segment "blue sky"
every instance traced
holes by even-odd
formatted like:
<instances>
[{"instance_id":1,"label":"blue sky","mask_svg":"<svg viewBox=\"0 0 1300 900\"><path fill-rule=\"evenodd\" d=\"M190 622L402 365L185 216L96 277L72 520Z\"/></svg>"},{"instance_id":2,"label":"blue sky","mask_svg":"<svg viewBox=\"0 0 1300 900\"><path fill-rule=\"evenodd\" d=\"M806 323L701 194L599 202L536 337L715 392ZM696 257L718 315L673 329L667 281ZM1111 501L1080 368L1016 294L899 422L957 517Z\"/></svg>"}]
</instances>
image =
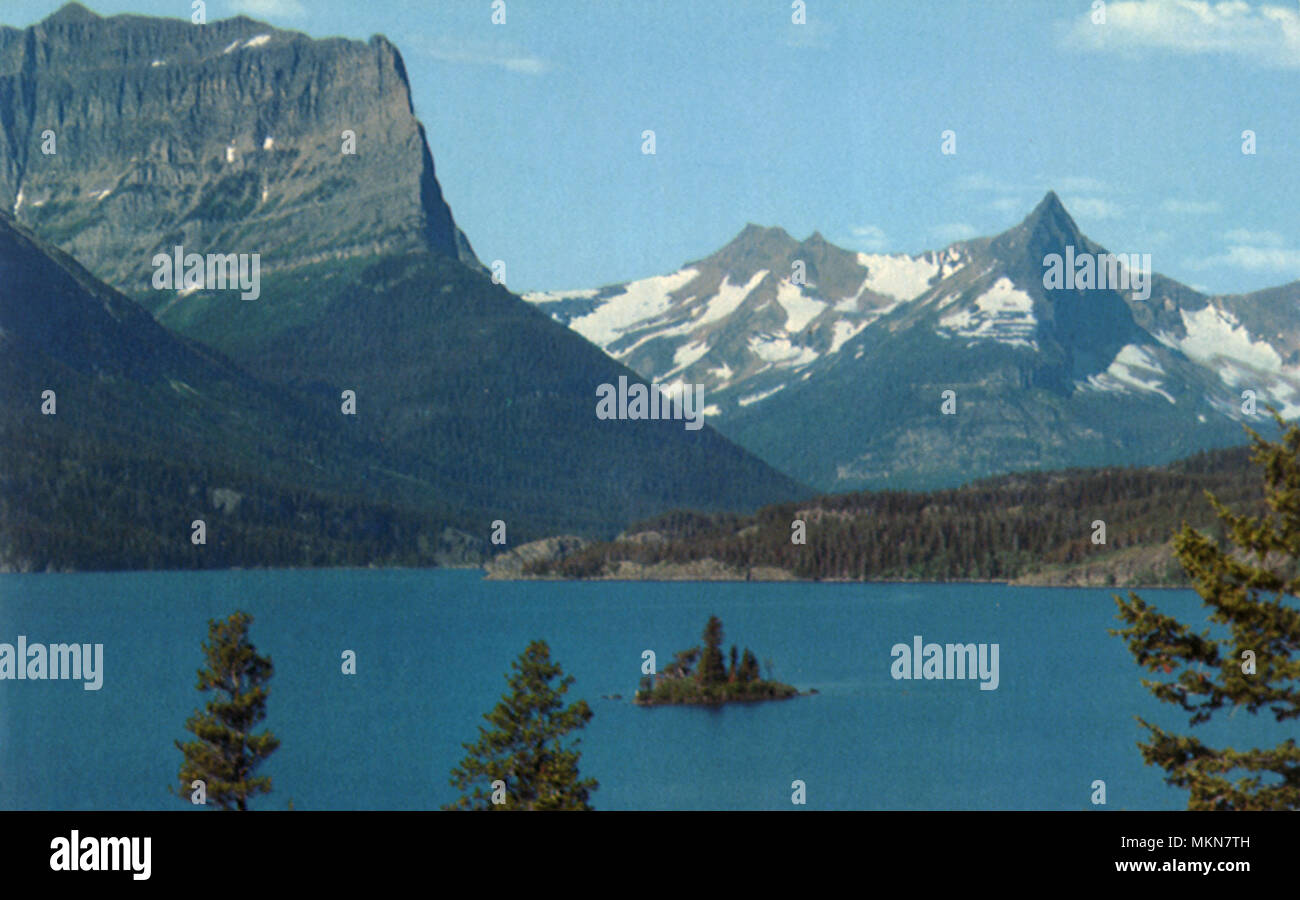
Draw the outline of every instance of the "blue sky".
<instances>
[{"instance_id":1,"label":"blue sky","mask_svg":"<svg viewBox=\"0 0 1300 900\"><path fill-rule=\"evenodd\" d=\"M791 0L506 0L506 24L493 25L491 0L207 0L210 21L243 12L315 36L387 34L402 50L445 194L481 259L506 261L509 287L517 291L588 287L665 273L720 248L748 222L781 226L799 239L817 230L835 244L864 251L920 251L1018 223L1050 187L1058 192L1086 234L1116 252L1149 252L1156 270L1216 293L1252 290L1300 279L1300 8L1297 4L1168 0L1107 3L1105 24L1095 24L1092 0L1018 0L870 2L806 0L806 24L795 25ZM128 12L189 18L190 0L85 0L100 15ZM61 0L4 0L0 22L23 28L61 7ZM956 154L941 154L941 132L956 132ZM656 155L642 154L642 131L656 131ZM1257 134L1257 154L1242 154L1242 131Z\"/></svg>"}]
</instances>

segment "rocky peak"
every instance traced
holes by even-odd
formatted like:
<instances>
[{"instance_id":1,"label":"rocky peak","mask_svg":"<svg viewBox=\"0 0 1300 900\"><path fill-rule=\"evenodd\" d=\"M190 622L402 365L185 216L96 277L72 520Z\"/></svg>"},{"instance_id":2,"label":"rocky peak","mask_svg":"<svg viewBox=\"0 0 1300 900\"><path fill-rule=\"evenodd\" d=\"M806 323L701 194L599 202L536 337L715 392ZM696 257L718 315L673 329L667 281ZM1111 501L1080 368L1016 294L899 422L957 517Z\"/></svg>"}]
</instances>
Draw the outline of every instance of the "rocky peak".
<instances>
[{"instance_id":1,"label":"rocky peak","mask_svg":"<svg viewBox=\"0 0 1300 900\"><path fill-rule=\"evenodd\" d=\"M784 266L786 260L798 249L798 243L781 227L767 227L750 223L725 246L700 262L690 264L709 270L713 269L732 277L733 283L737 278L746 280L758 271L778 269Z\"/></svg>"},{"instance_id":2,"label":"rocky peak","mask_svg":"<svg viewBox=\"0 0 1300 900\"><path fill-rule=\"evenodd\" d=\"M27 30L0 29L0 203L25 225L82 261L96 276L137 297L148 296L152 256L177 244L198 253L260 253L264 275L331 259L427 249L475 265L477 260L443 199L424 129L415 118L407 75L399 51L386 38L316 40L243 17L196 26L186 20L128 16L101 17L73 3ZM355 135L355 153L344 153L350 135ZM52 132L55 152L45 152Z\"/></svg>"},{"instance_id":3,"label":"rocky peak","mask_svg":"<svg viewBox=\"0 0 1300 900\"><path fill-rule=\"evenodd\" d=\"M993 239L991 249L995 254L1005 257L1021 256L1027 254L1041 258L1045 254L1062 252L1067 245L1081 246L1087 242L1055 192L1050 191L1020 224Z\"/></svg>"}]
</instances>

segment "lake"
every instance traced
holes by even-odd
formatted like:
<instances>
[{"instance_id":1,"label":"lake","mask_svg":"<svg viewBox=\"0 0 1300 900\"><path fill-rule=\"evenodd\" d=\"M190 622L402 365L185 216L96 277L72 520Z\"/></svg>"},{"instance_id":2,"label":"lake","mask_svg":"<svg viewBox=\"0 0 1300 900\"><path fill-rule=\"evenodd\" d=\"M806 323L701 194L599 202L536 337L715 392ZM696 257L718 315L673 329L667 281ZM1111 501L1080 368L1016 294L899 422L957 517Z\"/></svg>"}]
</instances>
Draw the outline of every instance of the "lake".
<instances>
[{"instance_id":1,"label":"lake","mask_svg":"<svg viewBox=\"0 0 1300 900\"><path fill-rule=\"evenodd\" d=\"M805 781L809 809L1088 809L1094 779L1106 781L1107 808L1178 809L1187 799L1140 759L1138 715L1186 734L1186 717L1150 696L1123 642L1105 632L1117 624L1112 591L963 584L621 583L498 582L468 570L261 570L0 576L0 642L103 643L103 689L85 692L77 681L0 681L0 809L191 809L166 791L177 779L185 719L207 699L194 688L208 621L242 608L254 615L250 639L275 662L266 724L283 742L259 773L273 776L273 791L254 808L343 809L431 809L456 798L447 776L500 696L510 664L533 638L543 638L595 715L582 734L581 773L601 782L591 801L599 809L791 809L791 781ZM818 695L765 704L642 709L631 704L645 649L655 650L661 670L676 651L697 644L709 614L722 618L727 639L773 662L773 677ZM894 680L890 648L917 635L927 642L999 644L997 690L980 690L979 680ZM1243 746L1296 733L1244 712L1195 730L1207 743ZM1145 590L1142 596L1200 628L1206 615L1191 591ZM356 651L357 675L341 674L341 653Z\"/></svg>"}]
</instances>

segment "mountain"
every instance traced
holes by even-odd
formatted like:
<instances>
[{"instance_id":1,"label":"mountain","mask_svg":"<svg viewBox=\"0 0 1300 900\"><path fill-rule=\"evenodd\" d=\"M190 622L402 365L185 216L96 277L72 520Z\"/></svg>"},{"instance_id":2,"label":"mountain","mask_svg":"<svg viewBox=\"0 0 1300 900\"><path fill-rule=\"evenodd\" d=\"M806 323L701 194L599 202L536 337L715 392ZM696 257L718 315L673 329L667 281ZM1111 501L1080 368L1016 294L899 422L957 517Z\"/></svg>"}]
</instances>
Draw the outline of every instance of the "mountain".
<instances>
[{"instance_id":1,"label":"mountain","mask_svg":"<svg viewBox=\"0 0 1300 900\"><path fill-rule=\"evenodd\" d=\"M797 378L805 378L818 361L834 355L863 329L924 290L935 275L950 273L963 263L955 251L915 256L880 256L848 252L829 243L818 233L799 243L781 229L748 224L724 249L668 275L592 290L528 293L524 298L645 376L665 383L704 383L712 415L720 421L780 390Z\"/></svg>"},{"instance_id":2,"label":"mountain","mask_svg":"<svg viewBox=\"0 0 1300 900\"><path fill-rule=\"evenodd\" d=\"M1044 285L1047 259L1108 252L1082 234L1055 194L1050 192L1022 223L999 235L957 243L921 256L853 254L827 244L818 234L799 244L780 230L749 226L723 250L670 276L585 292L530 295L526 298L650 378L704 383L713 424L760 457L823 490L943 487L1002 472L1082 466L1158 464L1204 449L1242 443L1242 421L1262 422L1242 412L1242 390L1255 390L1259 409L1272 401L1290 418L1300 414L1300 283L1249 295L1208 297L1155 272L1149 290ZM955 391L956 414L944 415L941 405L945 390ZM806 283L792 280L802 261Z\"/></svg>"},{"instance_id":3,"label":"mountain","mask_svg":"<svg viewBox=\"0 0 1300 900\"><path fill-rule=\"evenodd\" d=\"M260 252L264 270L281 271L324 259L342 259L392 250L429 249L477 263L441 194L423 127L414 117L408 80L400 55L387 39L318 41L241 17L197 26L186 20L120 16L104 18L71 4L29 29L0 28L0 201L19 220L87 265L98 277L137 299L150 298L151 258L179 244L194 252ZM343 154L345 131L356 134L355 154Z\"/></svg>"},{"instance_id":4,"label":"mountain","mask_svg":"<svg viewBox=\"0 0 1300 900\"><path fill-rule=\"evenodd\" d=\"M736 511L807 494L808 490L708 428L687 431L681 421L597 419L597 389L637 375L491 281L444 203L424 130L415 118L402 57L389 41L314 40L242 18L204 25L134 16L99 17L72 4L35 27L0 32L0 195L11 189L18 220L151 311L159 324L226 359L311 421L337 423L343 391L355 391L357 410L348 427L390 477L410 479L415 497L427 489L459 528L484 538L497 518L506 521L509 542L561 531L591 536L610 535L631 520L682 506ZM200 283L153 285L155 257L180 244L186 253L259 256L257 298L244 299L206 274ZM42 130L57 134L57 153L41 153ZM343 132L356 132L356 155L340 153Z\"/></svg>"},{"instance_id":5,"label":"mountain","mask_svg":"<svg viewBox=\"0 0 1300 900\"><path fill-rule=\"evenodd\" d=\"M46 245L0 212L0 570L153 568L394 563L431 565L480 559L488 542L450 528L451 511L444 508L430 485L385 470L382 449L364 443L342 415L320 418L277 389L247 375L217 353L165 330L139 305L95 279L65 253ZM204 520L207 544L191 543L191 522Z\"/></svg>"}]
</instances>

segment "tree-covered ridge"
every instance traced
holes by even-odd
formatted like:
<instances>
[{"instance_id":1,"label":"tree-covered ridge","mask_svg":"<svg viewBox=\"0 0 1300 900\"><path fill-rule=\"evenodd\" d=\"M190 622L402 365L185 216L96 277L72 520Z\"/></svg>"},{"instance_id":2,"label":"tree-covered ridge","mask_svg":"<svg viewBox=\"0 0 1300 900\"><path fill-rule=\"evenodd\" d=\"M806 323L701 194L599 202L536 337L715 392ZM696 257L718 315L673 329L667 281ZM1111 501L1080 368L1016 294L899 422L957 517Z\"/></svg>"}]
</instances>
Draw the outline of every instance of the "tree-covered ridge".
<instances>
[{"instance_id":1,"label":"tree-covered ridge","mask_svg":"<svg viewBox=\"0 0 1300 900\"><path fill-rule=\"evenodd\" d=\"M90 571L248 567L282 567L463 564L481 559L483 541L445 525L452 516L436 517L414 505L400 506L355 490L324 490L318 485L291 482L251 468L245 457L233 453L226 462L209 462L147 448L130 448L106 436L80 432L61 440L0 422L0 567L23 571ZM198 546L191 541L193 521L205 522L206 542Z\"/></svg>"},{"instance_id":2,"label":"tree-covered ridge","mask_svg":"<svg viewBox=\"0 0 1300 900\"><path fill-rule=\"evenodd\" d=\"M703 704L714 705L731 702L785 699L799 695L793 686L760 678L758 659L747 646L740 656L735 645L730 648L729 667L722 653L723 627L720 619L711 615L703 633L703 645L677 652L673 660L660 673L644 676L633 701L640 705Z\"/></svg>"},{"instance_id":3,"label":"tree-covered ridge","mask_svg":"<svg viewBox=\"0 0 1300 900\"><path fill-rule=\"evenodd\" d=\"M1221 536L1205 491L1251 512L1262 507L1249 465L1247 447L1207 452L1167 466L1026 473L985 480L960 488L929 492L866 492L818 497L814 501L767 506L751 516L676 512L646 520L627 530L628 539L592 544L562 559L537 561L524 568L524 574L589 579L614 576L625 562L644 567L715 560L740 577L768 577L772 572L804 579L891 580L1011 580L1103 562L1129 563L1131 572L1110 583L1177 584L1187 583L1171 552L1170 537L1185 521ZM1098 523L1104 523L1105 544L1098 542Z\"/></svg>"}]
</instances>

